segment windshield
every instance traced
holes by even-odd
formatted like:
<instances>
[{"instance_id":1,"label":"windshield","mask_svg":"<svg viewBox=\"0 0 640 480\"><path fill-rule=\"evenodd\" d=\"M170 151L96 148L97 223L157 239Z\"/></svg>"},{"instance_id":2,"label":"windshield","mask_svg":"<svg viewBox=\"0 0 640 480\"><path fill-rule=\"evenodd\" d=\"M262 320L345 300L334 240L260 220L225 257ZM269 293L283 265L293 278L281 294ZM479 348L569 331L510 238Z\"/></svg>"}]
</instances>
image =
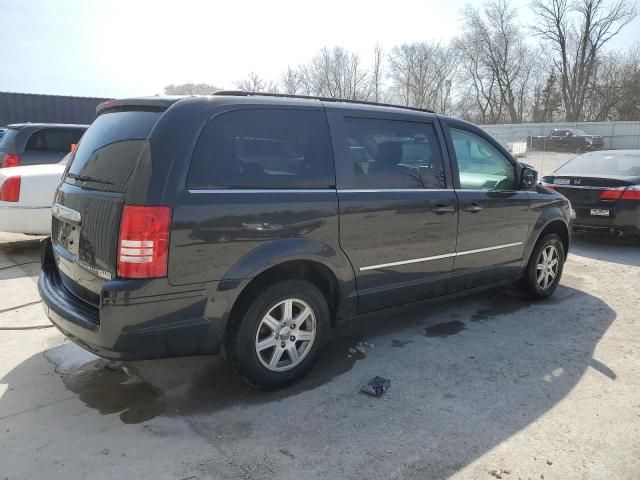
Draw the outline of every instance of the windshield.
<instances>
[{"instance_id":1,"label":"windshield","mask_svg":"<svg viewBox=\"0 0 640 480\"><path fill-rule=\"evenodd\" d=\"M582 130L580 129L569 129L568 131L574 134L574 135L583 136L587 136L588 134Z\"/></svg>"},{"instance_id":2,"label":"windshield","mask_svg":"<svg viewBox=\"0 0 640 480\"><path fill-rule=\"evenodd\" d=\"M84 134L72 159L65 181L94 189L125 192L129 180L134 170L136 163L151 130L160 116L162 112L136 111L123 111L103 114L99 116Z\"/></svg>"},{"instance_id":3,"label":"windshield","mask_svg":"<svg viewBox=\"0 0 640 480\"><path fill-rule=\"evenodd\" d=\"M557 175L604 175L629 176L640 176L640 152L624 152L617 153L597 152L579 156L571 160L554 172Z\"/></svg>"}]
</instances>

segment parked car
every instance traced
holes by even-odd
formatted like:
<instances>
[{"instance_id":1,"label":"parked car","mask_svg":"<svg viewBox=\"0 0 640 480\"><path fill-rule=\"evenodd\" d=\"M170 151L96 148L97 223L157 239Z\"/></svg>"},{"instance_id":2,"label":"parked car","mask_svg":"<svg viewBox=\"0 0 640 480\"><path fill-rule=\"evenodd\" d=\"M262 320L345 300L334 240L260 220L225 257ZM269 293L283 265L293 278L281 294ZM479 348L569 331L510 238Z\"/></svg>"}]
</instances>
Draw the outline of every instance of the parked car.
<instances>
[{"instance_id":1,"label":"parked car","mask_svg":"<svg viewBox=\"0 0 640 480\"><path fill-rule=\"evenodd\" d=\"M281 98L276 95L224 93L209 97L132 99L106 102L98 108L98 116L78 145L54 200L52 238L44 243L39 288L49 318L71 340L103 357L115 359L147 359L218 352L223 346L232 366L252 385L271 386L289 382L311 368L332 328L351 316L402 304L479 290L514 281L533 298L547 298L558 286L570 241L570 203L561 195L538 184L536 171L515 161L501 145L473 124L421 110L324 99Z\"/></svg>"},{"instance_id":2,"label":"parked car","mask_svg":"<svg viewBox=\"0 0 640 480\"><path fill-rule=\"evenodd\" d=\"M640 239L640 150L610 150L608 151L591 152L576 157L564 164L551 175L543 178L544 185L557 191L565 196L571 201L576 213L576 218L573 226L577 230L609 232L619 235L634 235Z\"/></svg>"},{"instance_id":3,"label":"parked car","mask_svg":"<svg viewBox=\"0 0 640 480\"><path fill-rule=\"evenodd\" d=\"M5 134L0 139L0 168L41 164L52 164L60 162L79 140L89 126L85 125L34 123L8 125Z\"/></svg>"},{"instance_id":4,"label":"parked car","mask_svg":"<svg viewBox=\"0 0 640 480\"><path fill-rule=\"evenodd\" d=\"M57 164L47 164L5 168L0 169L0 231L7 232L41 235L51 235L51 208L56 189L61 180L67 162L68 154L63 161Z\"/></svg>"},{"instance_id":5,"label":"parked car","mask_svg":"<svg viewBox=\"0 0 640 480\"><path fill-rule=\"evenodd\" d=\"M600 149L605 145L602 136L594 135L590 135L579 129L552 129L547 137L540 137L532 136L528 137L528 144L530 149L545 150L562 150L579 153L587 151Z\"/></svg>"}]
</instances>

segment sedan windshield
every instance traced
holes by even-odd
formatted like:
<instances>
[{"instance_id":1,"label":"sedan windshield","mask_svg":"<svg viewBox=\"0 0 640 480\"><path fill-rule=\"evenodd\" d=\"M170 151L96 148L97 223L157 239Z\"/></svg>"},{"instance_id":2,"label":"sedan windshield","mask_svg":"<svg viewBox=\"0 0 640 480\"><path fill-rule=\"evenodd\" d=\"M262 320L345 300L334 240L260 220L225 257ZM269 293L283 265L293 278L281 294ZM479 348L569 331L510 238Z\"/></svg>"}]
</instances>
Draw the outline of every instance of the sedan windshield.
<instances>
[{"instance_id":1,"label":"sedan windshield","mask_svg":"<svg viewBox=\"0 0 640 480\"><path fill-rule=\"evenodd\" d=\"M627 176L640 176L640 150L633 152L595 152L579 156L571 160L557 170L555 175L604 175Z\"/></svg>"}]
</instances>

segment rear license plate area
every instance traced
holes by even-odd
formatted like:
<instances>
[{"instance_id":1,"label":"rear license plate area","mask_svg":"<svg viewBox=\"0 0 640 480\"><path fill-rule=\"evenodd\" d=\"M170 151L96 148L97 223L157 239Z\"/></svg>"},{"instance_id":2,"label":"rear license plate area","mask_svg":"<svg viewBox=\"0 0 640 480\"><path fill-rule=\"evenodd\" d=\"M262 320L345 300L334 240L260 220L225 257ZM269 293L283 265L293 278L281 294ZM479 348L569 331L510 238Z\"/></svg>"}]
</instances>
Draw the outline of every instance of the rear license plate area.
<instances>
[{"instance_id":1,"label":"rear license plate area","mask_svg":"<svg viewBox=\"0 0 640 480\"><path fill-rule=\"evenodd\" d=\"M54 219L58 224L55 230L54 244L64 249L75 256L78 254L79 235L79 227L58 219Z\"/></svg>"},{"instance_id":2,"label":"rear license plate area","mask_svg":"<svg viewBox=\"0 0 640 480\"><path fill-rule=\"evenodd\" d=\"M591 216L608 217L610 216L610 210L606 209L592 209L591 208L590 213Z\"/></svg>"}]
</instances>

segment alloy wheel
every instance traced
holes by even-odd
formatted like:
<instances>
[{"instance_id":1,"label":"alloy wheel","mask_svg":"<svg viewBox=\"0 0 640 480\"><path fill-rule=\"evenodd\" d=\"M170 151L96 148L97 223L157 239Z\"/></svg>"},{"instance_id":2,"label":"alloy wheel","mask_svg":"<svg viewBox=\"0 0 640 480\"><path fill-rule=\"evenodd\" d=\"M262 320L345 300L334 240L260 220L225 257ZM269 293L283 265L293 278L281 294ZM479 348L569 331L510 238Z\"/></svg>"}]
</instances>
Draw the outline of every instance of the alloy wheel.
<instances>
[{"instance_id":1,"label":"alloy wheel","mask_svg":"<svg viewBox=\"0 0 640 480\"><path fill-rule=\"evenodd\" d=\"M541 290L545 290L552 286L556 279L560 268L559 253L557 248L553 245L547 245L542 250L538 258L536 273L537 273L537 285Z\"/></svg>"},{"instance_id":2,"label":"alloy wheel","mask_svg":"<svg viewBox=\"0 0 640 480\"><path fill-rule=\"evenodd\" d=\"M263 366L272 371L285 371L293 368L300 364L309 353L316 337L316 318L311 306L302 300L294 298L289 298L279 302L269 309L259 323L255 339L255 350L259 359Z\"/></svg>"}]
</instances>

